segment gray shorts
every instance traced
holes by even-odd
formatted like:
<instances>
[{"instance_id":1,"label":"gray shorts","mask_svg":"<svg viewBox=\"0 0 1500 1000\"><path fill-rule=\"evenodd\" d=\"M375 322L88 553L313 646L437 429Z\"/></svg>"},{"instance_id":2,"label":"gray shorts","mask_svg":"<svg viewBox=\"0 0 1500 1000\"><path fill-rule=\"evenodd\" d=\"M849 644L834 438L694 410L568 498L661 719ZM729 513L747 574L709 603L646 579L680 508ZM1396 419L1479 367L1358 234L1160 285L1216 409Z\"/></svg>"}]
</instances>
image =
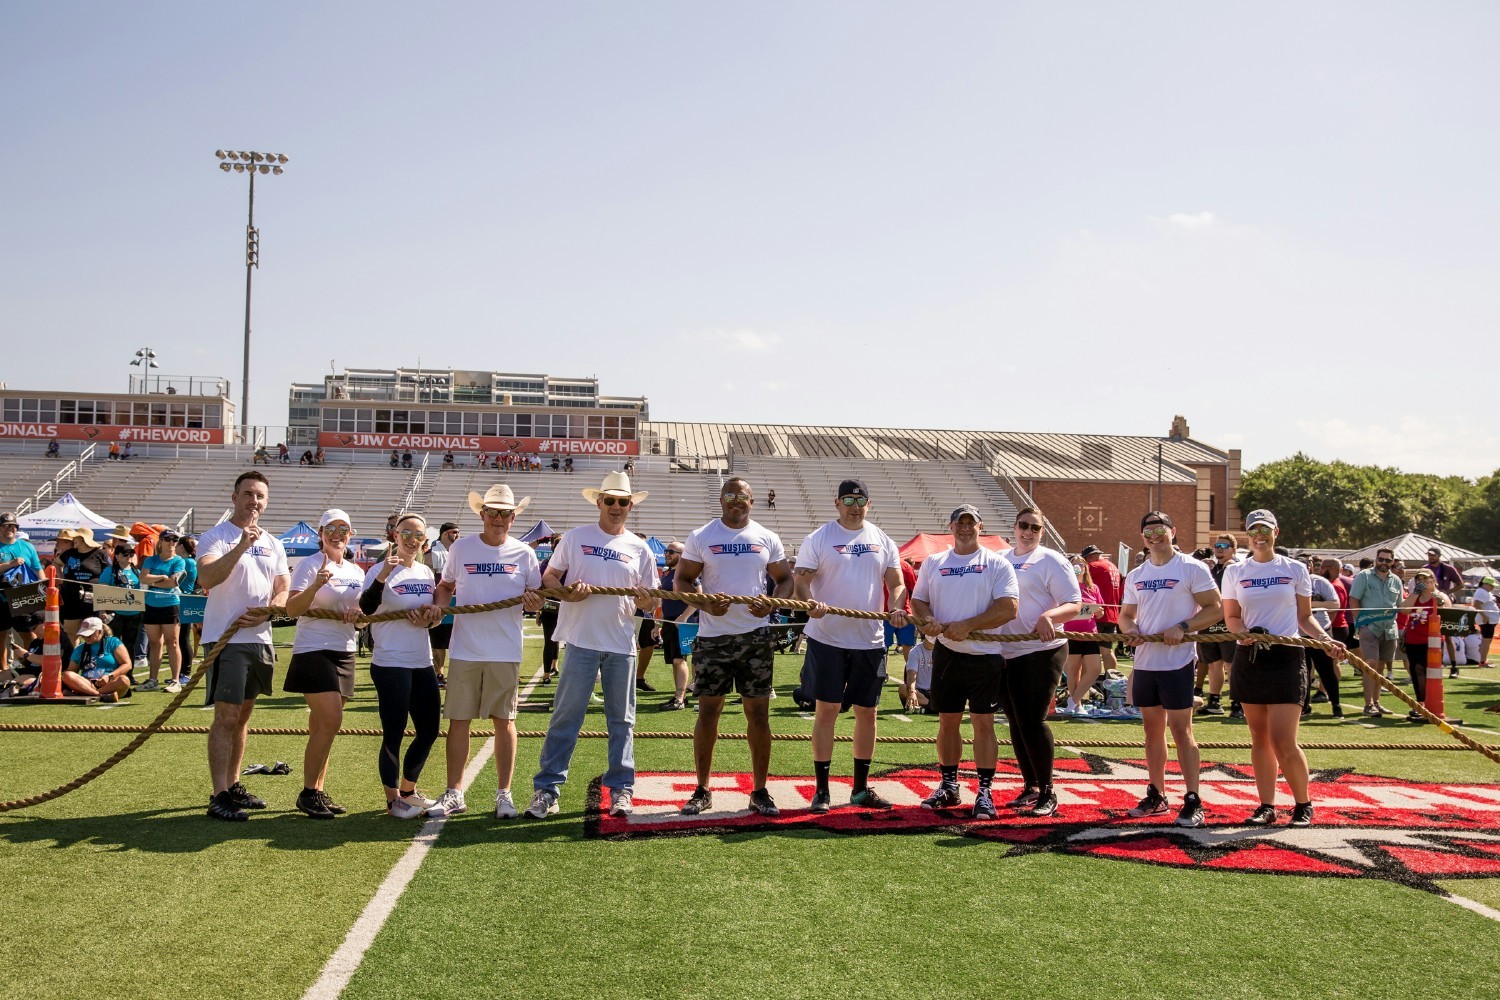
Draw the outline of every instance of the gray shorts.
<instances>
[{"instance_id":1,"label":"gray shorts","mask_svg":"<svg viewBox=\"0 0 1500 1000\"><path fill-rule=\"evenodd\" d=\"M1392 662L1396 659L1397 647L1397 640L1394 636L1387 638L1383 638L1376 635L1371 628L1365 626L1358 629L1360 656L1368 663L1383 662Z\"/></svg>"},{"instance_id":2,"label":"gray shorts","mask_svg":"<svg viewBox=\"0 0 1500 1000\"><path fill-rule=\"evenodd\" d=\"M210 705L217 703L240 704L272 691L275 660L275 652L273 646L263 643L230 643L221 653L210 667L207 677L205 704Z\"/></svg>"}]
</instances>

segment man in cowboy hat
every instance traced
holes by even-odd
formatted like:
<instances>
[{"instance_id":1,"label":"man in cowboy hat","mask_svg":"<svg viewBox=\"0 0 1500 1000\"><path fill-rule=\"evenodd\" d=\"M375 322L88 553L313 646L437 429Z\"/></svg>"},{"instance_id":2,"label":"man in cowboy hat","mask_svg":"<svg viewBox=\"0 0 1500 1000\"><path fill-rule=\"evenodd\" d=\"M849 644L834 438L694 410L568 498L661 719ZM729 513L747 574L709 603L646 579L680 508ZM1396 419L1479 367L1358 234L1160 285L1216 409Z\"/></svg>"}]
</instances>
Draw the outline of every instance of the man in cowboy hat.
<instances>
[{"instance_id":1,"label":"man in cowboy hat","mask_svg":"<svg viewBox=\"0 0 1500 1000\"><path fill-rule=\"evenodd\" d=\"M558 793L565 780L596 679L602 676L608 737L609 766L602 783L611 791L611 814L619 816L631 813L634 781L633 733L636 705L635 669L636 633L632 606L653 614L660 601L650 592L659 585L655 556L643 538L625 529L630 510L647 497L647 492L632 492L628 475L622 472L607 473L599 489L585 488L581 495L598 508L598 523L581 525L565 533L555 549L543 578L544 588L562 587L565 578L570 593L562 598L555 638L566 644L551 717L534 782L534 794L525 814L539 819L558 811ZM590 596L592 586L635 589L634 597Z\"/></svg>"},{"instance_id":2,"label":"man in cowboy hat","mask_svg":"<svg viewBox=\"0 0 1500 1000\"><path fill-rule=\"evenodd\" d=\"M497 789L495 809L497 818L514 818L518 814L511 793L517 738L514 722L518 711L523 611L539 612L544 602L535 591L542 581L538 562L531 547L508 535L515 518L530 504L529 496L517 501L509 485L491 485L483 495L470 491L467 504L482 521L481 533L454 540L433 598L434 612L439 619L456 593L460 607L524 597L521 605L490 612L455 616L451 638L444 713L449 722L446 750L447 788L436 804L427 810L429 816L453 815L468 810L460 784L468 759L470 721L488 716L494 724Z\"/></svg>"}]
</instances>

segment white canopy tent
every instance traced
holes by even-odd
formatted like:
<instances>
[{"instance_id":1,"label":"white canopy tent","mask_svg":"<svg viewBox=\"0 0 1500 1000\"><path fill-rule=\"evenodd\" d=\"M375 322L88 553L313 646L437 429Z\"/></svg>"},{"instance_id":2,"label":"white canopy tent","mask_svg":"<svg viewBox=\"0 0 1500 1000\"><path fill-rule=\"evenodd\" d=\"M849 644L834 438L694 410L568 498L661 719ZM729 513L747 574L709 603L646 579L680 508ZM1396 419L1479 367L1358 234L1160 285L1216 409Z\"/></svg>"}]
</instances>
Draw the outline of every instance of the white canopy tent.
<instances>
[{"instance_id":1,"label":"white canopy tent","mask_svg":"<svg viewBox=\"0 0 1500 1000\"><path fill-rule=\"evenodd\" d=\"M99 516L79 501L70 493L64 493L59 499L46 508L23 515L17 519L20 526L38 549L50 552L58 534L65 528L110 532L116 527L116 522Z\"/></svg>"},{"instance_id":2,"label":"white canopy tent","mask_svg":"<svg viewBox=\"0 0 1500 1000\"><path fill-rule=\"evenodd\" d=\"M1410 568L1426 562L1426 553L1431 549L1439 550L1444 561L1450 562L1460 569L1485 562L1485 557L1478 553L1416 533L1407 533L1365 547L1343 556L1343 561L1357 565L1362 558L1374 559L1377 549L1389 549Z\"/></svg>"}]
</instances>

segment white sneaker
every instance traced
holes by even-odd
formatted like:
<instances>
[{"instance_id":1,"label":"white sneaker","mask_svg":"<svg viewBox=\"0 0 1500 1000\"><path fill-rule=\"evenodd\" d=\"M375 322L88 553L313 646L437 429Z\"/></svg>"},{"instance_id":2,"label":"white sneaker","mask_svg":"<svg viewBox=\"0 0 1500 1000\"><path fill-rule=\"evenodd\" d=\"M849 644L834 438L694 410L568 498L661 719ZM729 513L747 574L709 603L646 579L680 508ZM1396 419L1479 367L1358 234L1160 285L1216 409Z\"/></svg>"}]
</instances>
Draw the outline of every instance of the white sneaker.
<instances>
[{"instance_id":1,"label":"white sneaker","mask_svg":"<svg viewBox=\"0 0 1500 1000\"><path fill-rule=\"evenodd\" d=\"M612 803L610 815L616 817L624 817L633 814L633 792L629 790L613 791L611 797Z\"/></svg>"},{"instance_id":2,"label":"white sneaker","mask_svg":"<svg viewBox=\"0 0 1500 1000\"><path fill-rule=\"evenodd\" d=\"M417 807L419 811L424 811L436 805L438 801L428 797L419 789L414 789L409 793L403 793L400 797L408 803Z\"/></svg>"},{"instance_id":3,"label":"white sneaker","mask_svg":"<svg viewBox=\"0 0 1500 1000\"><path fill-rule=\"evenodd\" d=\"M556 814L560 811L556 794L546 790L536 790L525 812L525 816L536 819L541 819L547 816Z\"/></svg>"},{"instance_id":4,"label":"white sneaker","mask_svg":"<svg viewBox=\"0 0 1500 1000\"><path fill-rule=\"evenodd\" d=\"M462 791L449 787L433 805L426 809L427 816L436 818L461 814L467 811L467 805Z\"/></svg>"},{"instance_id":5,"label":"white sneaker","mask_svg":"<svg viewBox=\"0 0 1500 1000\"><path fill-rule=\"evenodd\" d=\"M387 810L389 815L396 819L407 820L420 818L423 810L405 798L399 796L388 802Z\"/></svg>"},{"instance_id":6,"label":"white sneaker","mask_svg":"<svg viewBox=\"0 0 1500 1000\"><path fill-rule=\"evenodd\" d=\"M507 819L516 818L519 814L517 808L514 803L509 789L502 789L496 792L495 807L495 814L497 819Z\"/></svg>"},{"instance_id":7,"label":"white sneaker","mask_svg":"<svg viewBox=\"0 0 1500 1000\"><path fill-rule=\"evenodd\" d=\"M180 693L182 689L182 684L175 680L173 680L165 685L162 689L165 693L172 694Z\"/></svg>"}]
</instances>

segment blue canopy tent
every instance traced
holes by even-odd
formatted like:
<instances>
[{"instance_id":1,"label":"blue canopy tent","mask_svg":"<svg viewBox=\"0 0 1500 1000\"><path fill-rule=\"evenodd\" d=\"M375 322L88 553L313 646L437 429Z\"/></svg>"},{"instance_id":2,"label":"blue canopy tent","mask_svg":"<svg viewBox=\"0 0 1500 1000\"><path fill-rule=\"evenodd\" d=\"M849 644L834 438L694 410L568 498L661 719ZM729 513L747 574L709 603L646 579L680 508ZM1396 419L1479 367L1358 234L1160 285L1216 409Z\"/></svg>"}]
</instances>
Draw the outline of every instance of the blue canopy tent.
<instances>
[{"instance_id":1,"label":"blue canopy tent","mask_svg":"<svg viewBox=\"0 0 1500 1000\"><path fill-rule=\"evenodd\" d=\"M665 545L654 536L647 539L647 545L655 554L658 567L665 567Z\"/></svg>"},{"instance_id":2,"label":"blue canopy tent","mask_svg":"<svg viewBox=\"0 0 1500 1000\"><path fill-rule=\"evenodd\" d=\"M320 543L317 531L305 522L300 521L279 538L289 557L300 557L314 554L319 551Z\"/></svg>"},{"instance_id":3,"label":"blue canopy tent","mask_svg":"<svg viewBox=\"0 0 1500 1000\"><path fill-rule=\"evenodd\" d=\"M537 523L520 538L523 543L530 544L540 539L549 537L555 533L554 529L543 519L536 522Z\"/></svg>"}]
</instances>

